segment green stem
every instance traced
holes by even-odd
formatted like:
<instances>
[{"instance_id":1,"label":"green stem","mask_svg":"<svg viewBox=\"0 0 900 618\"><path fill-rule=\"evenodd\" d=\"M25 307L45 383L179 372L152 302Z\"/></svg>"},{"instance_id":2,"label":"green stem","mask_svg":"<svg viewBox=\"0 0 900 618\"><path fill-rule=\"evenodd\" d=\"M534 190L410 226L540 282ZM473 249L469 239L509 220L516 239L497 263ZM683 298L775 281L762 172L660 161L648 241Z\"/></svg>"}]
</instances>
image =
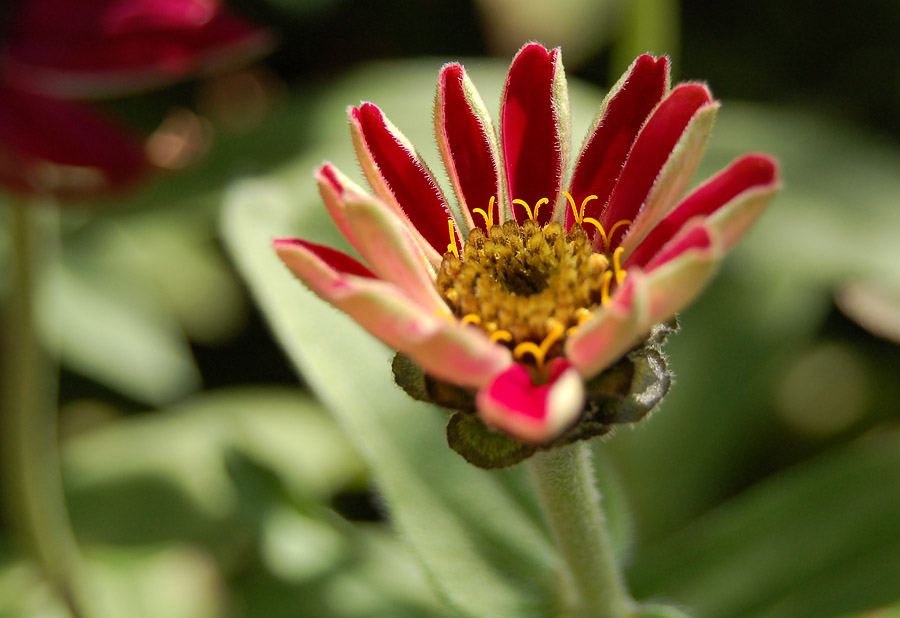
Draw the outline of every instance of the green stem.
<instances>
[{"instance_id":1,"label":"green stem","mask_svg":"<svg viewBox=\"0 0 900 618\"><path fill-rule=\"evenodd\" d=\"M600 495L594 480L591 450L584 441L575 444L539 453L529 460L529 467L544 513L560 552L570 571L578 598L578 615L593 618L624 618L628 616L632 603L615 560L600 501Z\"/></svg>"},{"instance_id":2,"label":"green stem","mask_svg":"<svg viewBox=\"0 0 900 618\"><path fill-rule=\"evenodd\" d=\"M67 605L73 618L85 618L84 597L80 583L84 573L81 556L69 519L62 484L57 436L57 404L58 370L41 348L36 335L33 304L36 263L39 258L55 252L57 232L55 220L52 231L39 205L18 201L11 205L13 265L11 275L7 314L4 320L3 361L1 450L5 453L4 472L6 506L11 522L26 543L44 575Z\"/></svg>"}]
</instances>

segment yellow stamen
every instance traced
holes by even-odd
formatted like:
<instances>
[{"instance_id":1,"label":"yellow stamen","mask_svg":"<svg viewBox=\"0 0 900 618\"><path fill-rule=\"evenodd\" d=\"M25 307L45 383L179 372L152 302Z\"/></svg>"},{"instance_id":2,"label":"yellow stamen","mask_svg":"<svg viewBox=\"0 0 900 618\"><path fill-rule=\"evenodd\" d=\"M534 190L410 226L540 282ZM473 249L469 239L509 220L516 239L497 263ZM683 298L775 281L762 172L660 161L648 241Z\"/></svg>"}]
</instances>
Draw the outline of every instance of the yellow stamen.
<instances>
[{"instance_id":1,"label":"yellow stamen","mask_svg":"<svg viewBox=\"0 0 900 618\"><path fill-rule=\"evenodd\" d=\"M579 224L581 224L581 216L580 216L573 197L568 191L563 191L563 193L566 197L569 203L572 210L575 221ZM583 214L583 207L582 212Z\"/></svg>"},{"instance_id":2,"label":"yellow stamen","mask_svg":"<svg viewBox=\"0 0 900 618\"><path fill-rule=\"evenodd\" d=\"M450 242L447 247L448 251L451 251L459 260L459 252L457 246L457 237L455 231L454 224L452 219L448 219L448 226L449 230Z\"/></svg>"},{"instance_id":3,"label":"yellow stamen","mask_svg":"<svg viewBox=\"0 0 900 618\"><path fill-rule=\"evenodd\" d=\"M579 326L592 317L592 312L588 309L583 307L576 310L575 315Z\"/></svg>"},{"instance_id":4,"label":"yellow stamen","mask_svg":"<svg viewBox=\"0 0 900 618\"><path fill-rule=\"evenodd\" d=\"M565 327L557 320L551 318L546 322L549 327L549 331L539 346L531 341L522 342L514 348L513 353L514 358L518 360L527 354L531 354L535 360L539 371L543 371L546 357L549 350L565 333Z\"/></svg>"},{"instance_id":5,"label":"yellow stamen","mask_svg":"<svg viewBox=\"0 0 900 618\"><path fill-rule=\"evenodd\" d=\"M473 213L480 214L483 218L488 232L494 224L493 217L493 213L496 196L492 196L489 201L488 212L481 208L477 208L473 209Z\"/></svg>"},{"instance_id":6,"label":"yellow stamen","mask_svg":"<svg viewBox=\"0 0 900 618\"><path fill-rule=\"evenodd\" d=\"M511 332L504 330L496 330L490 334L490 339L492 342L505 341L507 342L512 341L513 338Z\"/></svg>"},{"instance_id":7,"label":"yellow stamen","mask_svg":"<svg viewBox=\"0 0 900 618\"><path fill-rule=\"evenodd\" d=\"M611 241L615 232L616 232L619 227L629 225L633 222L630 220L620 220L614 224L611 228L608 233L608 240ZM608 253L609 248L608 243L605 248Z\"/></svg>"},{"instance_id":8,"label":"yellow stamen","mask_svg":"<svg viewBox=\"0 0 900 618\"><path fill-rule=\"evenodd\" d=\"M604 273L604 278L602 283L601 292L601 304L605 307L610 305L610 297L609 293L611 282L613 277L613 273L610 269Z\"/></svg>"},{"instance_id":9,"label":"yellow stamen","mask_svg":"<svg viewBox=\"0 0 900 618\"><path fill-rule=\"evenodd\" d=\"M547 198L542 198L535 204L534 211L534 215L533 220L536 220L540 206L544 204L549 203L549 199Z\"/></svg>"},{"instance_id":10,"label":"yellow stamen","mask_svg":"<svg viewBox=\"0 0 900 618\"><path fill-rule=\"evenodd\" d=\"M567 199L573 212L573 217L578 224L582 224L587 203L592 200L599 199L597 195L589 195L583 200L579 209L576 207L574 198L568 191L563 191L563 193ZM599 226L599 224L595 219L591 218L587 221Z\"/></svg>"},{"instance_id":11,"label":"yellow stamen","mask_svg":"<svg viewBox=\"0 0 900 618\"><path fill-rule=\"evenodd\" d=\"M617 284L621 284L625 277L627 273L622 269L621 264L621 256L624 251L624 247L619 247L614 251L613 258L613 267L615 274Z\"/></svg>"},{"instance_id":12,"label":"yellow stamen","mask_svg":"<svg viewBox=\"0 0 900 618\"><path fill-rule=\"evenodd\" d=\"M621 220L615 223L610 229L608 234L604 229L601 223L597 220L593 218L582 218L582 224L590 224L595 226L599 232L603 241L604 249L604 253L609 254L610 244L614 234L618 229L620 227L629 225L633 222L630 220ZM586 198L585 202L592 197L597 197L595 196L591 196ZM582 205L582 213L583 215L584 202Z\"/></svg>"},{"instance_id":13,"label":"yellow stamen","mask_svg":"<svg viewBox=\"0 0 900 618\"><path fill-rule=\"evenodd\" d=\"M531 208L528 203L523 200L519 199L515 199L511 201L515 205L519 205L523 206L526 210L529 219L534 220L534 216Z\"/></svg>"},{"instance_id":14,"label":"yellow stamen","mask_svg":"<svg viewBox=\"0 0 900 618\"><path fill-rule=\"evenodd\" d=\"M477 325L481 324L482 320L480 316L476 314L467 314L461 319L461 323L465 325L466 324L473 324Z\"/></svg>"}]
</instances>

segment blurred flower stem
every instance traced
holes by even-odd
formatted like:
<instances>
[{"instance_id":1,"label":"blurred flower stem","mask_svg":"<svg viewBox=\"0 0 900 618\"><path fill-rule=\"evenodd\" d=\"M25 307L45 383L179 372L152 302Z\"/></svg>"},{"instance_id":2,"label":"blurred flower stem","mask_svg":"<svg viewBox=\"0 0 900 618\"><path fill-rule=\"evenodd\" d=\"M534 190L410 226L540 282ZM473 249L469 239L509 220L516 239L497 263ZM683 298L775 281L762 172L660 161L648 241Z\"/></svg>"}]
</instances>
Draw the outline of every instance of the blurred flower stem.
<instances>
[{"instance_id":1,"label":"blurred flower stem","mask_svg":"<svg viewBox=\"0 0 900 618\"><path fill-rule=\"evenodd\" d=\"M5 488L4 499L7 514L45 576L69 609L74 618L90 618L81 584L84 572L81 555L70 522L63 491L57 433L57 406L58 370L37 339L34 317L35 276L42 260L54 258L58 242L58 220L45 206L22 198L12 198L10 206L12 265L6 316L4 320L2 399L3 404L1 440L6 459L3 472Z\"/></svg>"},{"instance_id":2,"label":"blurred flower stem","mask_svg":"<svg viewBox=\"0 0 900 618\"><path fill-rule=\"evenodd\" d=\"M601 497L595 482L592 453L585 441L535 454L527 463L545 515L560 553L569 567L578 597L578 616L596 618L624 618L629 615L632 603L615 559L600 501Z\"/></svg>"}]
</instances>

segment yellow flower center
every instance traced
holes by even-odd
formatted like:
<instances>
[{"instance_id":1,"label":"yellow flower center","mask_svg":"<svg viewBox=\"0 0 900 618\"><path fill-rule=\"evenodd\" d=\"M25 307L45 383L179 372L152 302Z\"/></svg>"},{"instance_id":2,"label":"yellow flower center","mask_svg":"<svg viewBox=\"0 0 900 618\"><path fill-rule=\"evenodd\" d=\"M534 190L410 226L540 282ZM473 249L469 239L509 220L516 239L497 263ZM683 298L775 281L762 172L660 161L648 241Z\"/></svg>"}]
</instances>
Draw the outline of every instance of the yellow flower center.
<instances>
[{"instance_id":1,"label":"yellow flower center","mask_svg":"<svg viewBox=\"0 0 900 618\"><path fill-rule=\"evenodd\" d=\"M619 285L624 279L626 272L620 268L621 248L608 255L608 242L614 230L631 222L618 222L606 235L598 221L583 218L584 204L575 214L576 223L567 234L560 223L552 222L542 227L535 221L539 208L550 200L539 200L533 209L521 199L512 201L526 210L529 218L520 225L511 220L496 226L492 222L493 199L487 210L475 209L486 220L487 234L479 228L472 229L466 242L458 248L453 223L449 223L450 241L437 275L437 289L455 317L463 323L482 329L492 340L509 346L517 360L534 364L538 371L543 371L547 359L560 355L565 339L600 306L608 303L613 278ZM600 230L607 253L594 253L582 223L595 225Z\"/></svg>"}]
</instances>

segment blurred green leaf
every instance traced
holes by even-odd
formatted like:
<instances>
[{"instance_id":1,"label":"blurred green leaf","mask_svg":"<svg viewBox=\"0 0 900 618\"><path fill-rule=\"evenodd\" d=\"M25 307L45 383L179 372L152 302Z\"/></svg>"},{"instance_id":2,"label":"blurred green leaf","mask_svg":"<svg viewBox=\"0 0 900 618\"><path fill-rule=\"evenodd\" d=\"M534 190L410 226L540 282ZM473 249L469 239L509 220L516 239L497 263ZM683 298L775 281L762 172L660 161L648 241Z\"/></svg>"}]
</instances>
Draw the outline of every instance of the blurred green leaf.
<instances>
[{"instance_id":1,"label":"blurred green leaf","mask_svg":"<svg viewBox=\"0 0 900 618\"><path fill-rule=\"evenodd\" d=\"M154 404L166 403L197 388L200 381L189 347L173 317L129 294L130 285L119 287L112 281L88 272L75 270L63 264L57 264L50 274L42 279L36 304L38 327L46 345L57 352L63 363L81 373L139 400Z\"/></svg>"},{"instance_id":2,"label":"blurred green leaf","mask_svg":"<svg viewBox=\"0 0 900 618\"><path fill-rule=\"evenodd\" d=\"M102 548L92 548L88 553L86 580L92 587L94 606L99 618L141 617L146 618L219 618L225 613L225 590L214 564L209 557L193 549L171 545L142 550ZM31 565L24 562L10 562L0 566L0 615L4 618L68 618L70 614Z\"/></svg>"},{"instance_id":3,"label":"blurred green leaf","mask_svg":"<svg viewBox=\"0 0 900 618\"><path fill-rule=\"evenodd\" d=\"M73 518L81 537L92 542L153 543L174 538L193 541L224 550L239 546L239 538L248 534L245 524L240 524L240 492L227 466L229 453L235 453L270 471L295 501L317 503L327 499L362 473L359 460L333 423L313 401L293 389L273 389L251 388L206 394L169 411L123 419L69 439L63 453Z\"/></svg>"},{"instance_id":4,"label":"blurred green leaf","mask_svg":"<svg viewBox=\"0 0 900 618\"><path fill-rule=\"evenodd\" d=\"M697 618L831 618L896 599L896 574L900 572L900 484L900 433L893 431L877 434L791 470L765 482L691 524L688 528L640 552L628 575L632 586L640 597L658 596L677 599L696 613Z\"/></svg>"}]
</instances>

